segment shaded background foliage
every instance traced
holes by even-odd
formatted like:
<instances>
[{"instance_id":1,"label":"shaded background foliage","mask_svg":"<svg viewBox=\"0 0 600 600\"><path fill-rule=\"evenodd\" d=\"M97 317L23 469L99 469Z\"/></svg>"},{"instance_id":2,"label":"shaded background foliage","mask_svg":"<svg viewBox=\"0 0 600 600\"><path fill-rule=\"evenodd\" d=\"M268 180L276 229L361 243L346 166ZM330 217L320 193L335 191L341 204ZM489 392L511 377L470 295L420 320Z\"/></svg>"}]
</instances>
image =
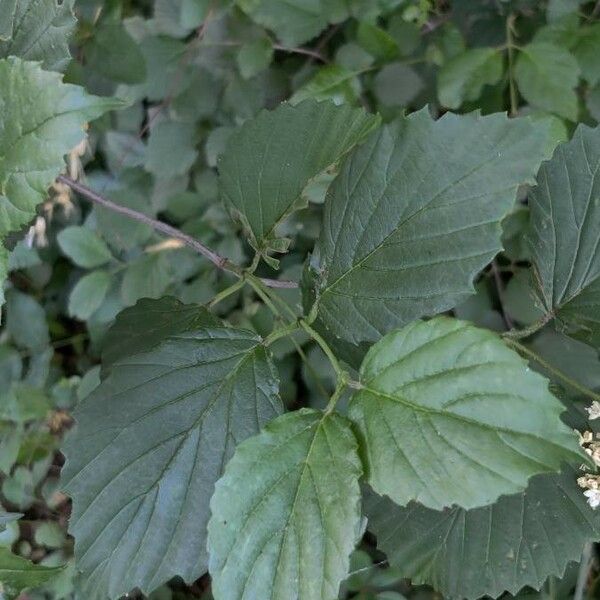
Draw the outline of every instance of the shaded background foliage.
<instances>
[{"instance_id":1,"label":"shaded background foliage","mask_svg":"<svg viewBox=\"0 0 600 600\"><path fill-rule=\"evenodd\" d=\"M32 1L26 20L53 14L47 48L32 48L17 34L2 42L3 18L15 3L0 1L0 56L16 54L64 71L66 81L83 85L92 93L126 99L129 106L93 122L88 140L69 156L68 173L76 177L85 166L87 183L114 201L177 226L238 263L247 264L254 253L219 201L216 167L231 134L246 120L287 99L293 104L309 98L362 107L381 114L385 122L427 105L436 117L445 111L526 114L549 123L548 151L571 134L577 122L595 125L600 118L600 3L571 0L456 1L408 0L287 1L123 0ZM70 502L57 488L63 458L57 450L72 421L70 412L99 382L99 359L116 314L142 299L172 295L184 302L203 303L234 281L177 240L160 237L151 228L75 198L65 185L55 184L31 227L10 236L6 303L0 335L0 499L3 510L24 513L22 520L9 522L0 534L0 546L47 566L68 565L46 586L22 594L28 599L80 597L71 559L73 541L65 534ZM531 324L541 316L528 292L529 252L523 240L528 214L525 194L503 224L504 250L477 280L477 294L453 311L456 316L496 330ZM289 339L273 345L286 407L323 407L336 381L318 346L304 339L301 361ZM369 532L352 558L352 574L344 585L340 597L387 600L440 597L428 587L411 586L377 549ZM325 174L304 191L306 207L279 226L278 234L291 239L290 252L259 274L300 280L303 265L318 236L323 214L324 191L333 174ZM593 348L547 327L528 341L536 352L591 389L600 389L600 362ZM271 313L247 289L225 299L215 309L231 323L266 335L273 325ZM206 576L190 587L176 580L152 594L154 600L210 598L210 582ZM571 598L579 569L573 562L561 578L551 576L539 593L525 590L520 595ZM281 292L292 305L301 306L299 290ZM556 394L577 404L577 395L556 385ZM591 591L596 589L596 570L591 570ZM71 57L64 41L69 31Z\"/></svg>"}]
</instances>

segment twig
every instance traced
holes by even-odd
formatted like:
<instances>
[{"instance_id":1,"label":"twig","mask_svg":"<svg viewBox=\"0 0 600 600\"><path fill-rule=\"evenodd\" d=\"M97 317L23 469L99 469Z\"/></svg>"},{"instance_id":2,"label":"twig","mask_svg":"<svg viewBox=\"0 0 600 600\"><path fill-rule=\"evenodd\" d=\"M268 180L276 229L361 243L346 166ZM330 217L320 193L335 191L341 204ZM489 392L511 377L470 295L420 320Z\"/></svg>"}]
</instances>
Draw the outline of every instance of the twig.
<instances>
[{"instance_id":1,"label":"twig","mask_svg":"<svg viewBox=\"0 0 600 600\"><path fill-rule=\"evenodd\" d=\"M504 304L504 294L505 290L503 282L499 271L498 266L495 260L493 260L490 266L493 276L498 295L498 298L501 310L502 317L508 330L514 329L515 325L507 311Z\"/></svg>"},{"instance_id":2,"label":"twig","mask_svg":"<svg viewBox=\"0 0 600 600\"><path fill-rule=\"evenodd\" d=\"M209 248L201 242L178 229L142 213L121 205L117 204L95 192L86 186L68 177L61 175L56 179L71 188L83 197L111 211L121 214L151 227L159 232L182 241L187 246L205 257L219 269L232 273L240 278L243 274L243 268ZM277 280L266 278L260 278L261 282L268 287L279 288L298 288L298 282L286 280Z\"/></svg>"}]
</instances>

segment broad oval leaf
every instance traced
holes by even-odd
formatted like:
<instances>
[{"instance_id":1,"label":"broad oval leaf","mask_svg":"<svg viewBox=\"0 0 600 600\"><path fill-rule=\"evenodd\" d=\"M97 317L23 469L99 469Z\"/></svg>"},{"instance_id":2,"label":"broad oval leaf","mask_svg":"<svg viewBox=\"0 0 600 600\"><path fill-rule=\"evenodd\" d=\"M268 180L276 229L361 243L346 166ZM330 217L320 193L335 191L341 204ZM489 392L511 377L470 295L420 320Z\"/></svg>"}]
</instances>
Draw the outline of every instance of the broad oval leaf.
<instances>
[{"instance_id":1,"label":"broad oval leaf","mask_svg":"<svg viewBox=\"0 0 600 600\"><path fill-rule=\"evenodd\" d=\"M356 442L347 420L337 414L326 414L310 409L303 409L273 420L260 435L247 441L239 447L216 488L211 503L212 516L209 525L210 572L213 579L213 592L217 600L240 600L244 598L276 598L280 600L308 600L337 598L339 585L347 573L350 554L361 535L360 489L358 485L361 469Z\"/></svg>"},{"instance_id":2,"label":"broad oval leaf","mask_svg":"<svg viewBox=\"0 0 600 600\"><path fill-rule=\"evenodd\" d=\"M580 124L571 141L557 147L551 160L543 164L538 174L538 185L530 194L530 224L529 243L531 251L538 297L546 313L557 316L577 336L600 347L600 158L600 128L592 129Z\"/></svg>"},{"instance_id":3,"label":"broad oval leaf","mask_svg":"<svg viewBox=\"0 0 600 600\"><path fill-rule=\"evenodd\" d=\"M30 221L35 214L35 206L43 201L48 188L59 174L64 164L63 156L84 139L84 126L87 121L95 118L109 110L122 106L121 102L108 98L100 98L87 94L81 87L62 83L60 74L43 71L37 63L25 62L16 58L0 60L0 88L2 92L2 103L0 107L0 238Z\"/></svg>"},{"instance_id":4,"label":"broad oval leaf","mask_svg":"<svg viewBox=\"0 0 600 600\"><path fill-rule=\"evenodd\" d=\"M501 497L494 505L467 510L456 507L443 511L435 511L415 503L401 507L370 492L366 495L365 507L370 529L376 535L379 549L386 553L389 563L415 584L430 584L447 598L474 599L484 596L498 597L506 591L514 595L526 585L538 590L549 576L562 577L569 562L579 560L585 543L600 538L600 516L590 508L576 482L576 472L566 467L561 474L546 474L535 476L525 491L519 494Z\"/></svg>"},{"instance_id":5,"label":"broad oval leaf","mask_svg":"<svg viewBox=\"0 0 600 600\"><path fill-rule=\"evenodd\" d=\"M525 99L533 106L556 114L560 116L573 121L577 120L578 106L578 101L575 89L577 85L580 72L577 60L568 50L556 44L545 42L534 42L520 48L514 74L519 90Z\"/></svg>"},{"instance_id":6,"label":"broad oval leaf","mask_svg":"<svg viewBox=\"0 0 600 600\"><path fill-rule=\"evenodd\" d=\"M258 249L267 249L274 238L274 229L300 202L302 192L310 180L335 163L358 143L380 121L377 117L347 106L337 106L332 103L307 100L295 106L283 104L273 111L263 111L257 118L247 121L229 140L227 149L219 164L220 181L223 197L233 211L244 223L253 245Z\"/></svg>"},{"instance_id":7,"label":"broad oval leaf","mask_svg":"<svg viewBox=\"0 0 600 600\"><path fill-rule=\"evenodd\" d=\"M419 321L387 335L368 352L360 371L361 390L354 395L350 403L349 416L356 424L362 438L362 449L368 481L375 491L403 505L413 500L437 509L455 504L467 508L490 504L501 495L523 491L531 475L559 469L563 460L583 461L575 435L560 419L562 404L548 392L547 380L528 368L526 361L506 346L496 334L455 319L440 317L426 322Z\"/></svg>"},{"instance_id":8,"label":"broad oval leaf","mask_svg":"<svg viewBox=\"0 0 600 600\"><path fill-rule=\"evenodd\" d=\"M260 339L251 332L220 327L212 327L170 336L152 351L119 360L112 365L110 374L75 410L76 428L65 444L66 464L62 477L63 487L74 500L69 532L75 537L75 555L78 569L82 572L88 597L116 599L137 587L148 593L177 574L190 583L206 570L206 527L209 516L209 502L215 483L238 442L257 433L266 422L282 412L275 370Z\"/></svg>"},{"instance_id":9,"label":"broad oval leaf","mask_svg":"<svg viewBox=\"0 0 600 600\"><path fill-rule=\"evenodd\" d=\"M510 211L519 184L531 181L545 153L546 127L523 119L509 119L500 114L483 117L476 113L461 116L448 113L435 122L425 108L382 128L376 132L346 160L329 190L322 229L313 263L319 321L331 334L356 344L362 341L376 341L382 334L417 318L446 310L465 300L473 291L473 278L501 248L501 219Z\"/></svg>"},{"instance_id":10,"label":"broad oval leaf","mask_svg":"<svg viewBox=\"0 0 600 600\"><path fill-rule=\"evenodd\" d=\"M69 50L69 38L76 25L76 20L73 13L74 0L13 0L13 13L4 35L0 37L0 58L15 56L25 60L41 62L44 68L50 70L63 70L71 58ZM2 10L12 10L3 3Z\"/></svg>"}]
</instances>

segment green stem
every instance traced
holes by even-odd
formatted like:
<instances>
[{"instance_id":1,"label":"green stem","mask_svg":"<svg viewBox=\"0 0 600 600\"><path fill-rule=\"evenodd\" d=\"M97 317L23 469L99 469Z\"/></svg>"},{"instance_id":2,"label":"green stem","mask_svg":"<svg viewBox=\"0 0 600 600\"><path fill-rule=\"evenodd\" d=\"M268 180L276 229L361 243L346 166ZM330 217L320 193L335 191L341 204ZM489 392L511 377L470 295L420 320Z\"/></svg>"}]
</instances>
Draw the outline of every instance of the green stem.
<instances>
[{"instance_id":1,"label":"green stem","mask_svg":"<svg viewBox=\"0 0 600 600\"><path fill-rule=\"evenodd\" d=\"M508 60L508 77L510 101L510 116L514 117L517 113L518 107L518 102L515 83L513 74L514 70L514 60L513 51L515 47L514 43L513 34L515 15L511 13L506 20L506 45Z\"/></svg>"},{"instance_id":2,"label":"green stem","mask_svg":"<svg viewBox=\"0 0 600 600\"><path fill-rule=\"evenodd\" d=\"M253 289L273 314L275 316L282 319L282 314L272 301L269 295L268 295L258 279L252 275L248 274L245 278L245 280Z\"/></svg>"},{"instance_id":3,"label":"green stem","mask_svg":"<svg viewBox=\"0 0 600 600\"><path fill-rule=\"evenodd\" d=\"M338 382L343 379L346 379L346 373L341 367L335 355L327 343L318 332L317 332L303 319L300 320L300 325L320 347L323 351L332 365L337 377Z\"/></svg>"},{"instance_id":4,"label":"green stem","mask_svg":"<svg viewBox=\"0 0 600 600\"><path fill-rule=\"evenodd\" d=\"M245 281L243 278L237 280L237 281L214 296L210 302L208 303L208 307L211 308L213 307L223 300L236 292L240 289L245 285Z\"/></svg>"},{"instance_id":5,"label":"green stem","mask_svg":"<svg viewBox=\"0 0 600 600\"><path fill-rule=\"evenodd\" d=\"M505 342L520 353L531 359L540 365L549 372L553 374L556 378L562 381L575 390L593 400L600 401L600 394L597 393L584 386L553 366L531 349L510 338L505 338Z\"/></svg>"},{"instance_id":6,"label":"green stem","mask_svg":"<svg viewBox=\"0 0 600 600\"><path fill-rule=\"evenodd\" d=\"M592 565L592 551L593 547L591 542L587 542L583 549L574 596L572 600L583 600L584 594L588 579L590 569Z\"/></svg>"},{"instance_id":7,"label":"green stem","mask_svg":"<svg viewBox=\"0 0 600 600\"><path fill-rule=\"evenodd\" d=\"M334 410L337 403L342 395L347 384L347 379L345 373L338 381L336 388L329 401L325 409L325 414L330 414Z\"/></svg>"},{"instance_id":8,"label":"green stem","mask_svg":"<svg viewBox=\"0 0 600 600\"><path fill-rule=\"evenodd\" d=\"M264 339L263 343L265 346L269 346L279 339L292 335L296 331L300 329L300 325L296 322L284 326L273 331Z\"/></svg>"},{"instance_id":9,"label":"green stem","mask_svg":"<svg viewBox=\"0 0 600 600\"><path fill-rule=\"evenodd\" d=\"M526 328L520 329L515 329L504 332L502 335L505 339L522 339L530 336L540 330L555 317L553 313L546 313L543 317Z\"/></svg>"},{"instance_id":10,"label":"green stem","mask_svg":"<svg viewBox=\"0 0 600 600\"><path fill-rule=\"evenodd\" d=\"M310 362L307 356L302 347L295 338L291 337L290 339L294 345L297 352L303 362L313 378L318 389L324 399L328 399L329 395L323 384L319 375L314 368Z\"/></svg>"}]
</instances>

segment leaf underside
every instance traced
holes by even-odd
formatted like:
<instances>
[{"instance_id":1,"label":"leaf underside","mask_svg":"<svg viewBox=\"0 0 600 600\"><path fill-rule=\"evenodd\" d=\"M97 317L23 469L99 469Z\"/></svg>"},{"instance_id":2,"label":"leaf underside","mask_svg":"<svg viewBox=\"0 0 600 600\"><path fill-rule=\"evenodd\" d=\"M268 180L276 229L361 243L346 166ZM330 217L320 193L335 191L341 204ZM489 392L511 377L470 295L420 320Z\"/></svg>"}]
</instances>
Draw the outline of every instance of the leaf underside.
<instances>
[{"instance_id":1,"label":"leaf underside","mask_svg":"<svg viewBox=\"0 0 600 600\"><path fill-rule=\"evenodd\" d=\"M336 414L325 415L313 409L302 409L272 421L261 434L240 446L217 485L211 504L212 515L209 528L210 569L215 597L236 600L244 598L275 598L281 600L337 599L340 582L347 574L350 554L361 534L360 490L358 485L361 469L354 437L347 420Z\"/></svg>"}]
</instances>

